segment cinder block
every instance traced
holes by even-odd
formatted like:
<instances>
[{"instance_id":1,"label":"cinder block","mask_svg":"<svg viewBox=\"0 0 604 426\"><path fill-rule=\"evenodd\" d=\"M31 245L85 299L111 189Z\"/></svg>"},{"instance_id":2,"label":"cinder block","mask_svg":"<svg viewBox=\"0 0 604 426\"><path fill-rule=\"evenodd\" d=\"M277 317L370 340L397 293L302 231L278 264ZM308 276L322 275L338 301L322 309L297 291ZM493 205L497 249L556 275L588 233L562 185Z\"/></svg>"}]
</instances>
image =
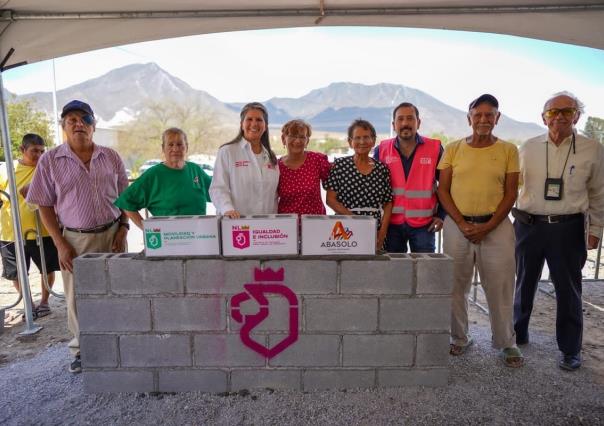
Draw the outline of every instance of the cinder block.
<instances>
[{"instance_id":1,"label":"cinder block","mask_svg":"<svg viewBox=\"0 0 604 426\"><path fill-rule=\"evenodd\" d=\"M113 256L112 254L92 253L88 253L75 259L73 263L74 273L74 278L76 295L99 294L106 294L108 290L106 259Z\"/></svg>"},{"instance_id":2,"label":"cinder block","mask_svg":"<svg viewBox=\"0 0 604 426\"><path fill-rule=\"evenodd\" d=\"M442 366L447 367L449 360L449 333L445 334L421 334L417 336L417 348L415 365L420 366Z\"/></svg>"},{"instance_id":3,"label":"cinder block","mask_svg":"<svg viewBox=\"0 0 604 426\"><path fill-rule=\"evenodd\" d=\"M84 392L89 393L120 392L154 392L153 372L149 371L83 371Z\"/></svg>"},{"instance_id":4,"label":"cinder block","mask_svg":"<svg viewBox=\"0 0 604 426\"><path fill-rule=\"evenodd\" d=\"M226 330L226 303L223 297L198 298L189 296L185 298L183 297L153 298L153 306L154 330L163 331L187 331Z\"/></svg>"},{"instance_id":5,"label":"cinder block","mask_svg":"<svg viewBox=\"0 0 604 426\"><path fill-rule=\"evenodd\" d=\"M163 260L151 261L134 259L127 254L112 258L108 261L108 265L111 291L116 294L163 294L167 293L174 294L184 294L183 279L183 262L180 260Z\"/></svg>"},{"instance_id":6,"label":"cinder block","mask_svg":"<svg viewBox=\"0 0 604 426\"><path fill-rule=\"evenodd\" d=\"M435 294L450 295L452 290L453 276L453 262L452 258L444 254L428 253L416 258L417 276L417 294Z\"/></svg>"},{"instance_id":7,"label":"cinder block","mask_svg":"<svg viewBox=\"0 0 604 426\"><path fill-rule=\"evenodd\" d=\"M101 335L81 334L79 340L80 344L82 364L83 368L112 367L118 367L118 352L117 335Z\"/></svg>"},{"instance_id":8,"label":"cinder block","mask_svg":"<svg viewBox=\"0 0 604 426\"><path fill-rule=\"evenodd\" d=\"M190 337L186 335L125 335L120 337L119 341L121 362L121 367L161 367L184 366L191 366L192 364Z\"/></svg>"},{"instance_id":9,"label":"cinder block","mask_svg":"<svg viewBox=\"0 0 604 426\"><path fill-rule=\"evenodd\" d=\"M194 342L194 362L196 366L222 366L226 367L239 366L250 366L263 367L266 363L265 358L242 343L239 334L213 334L209 335L195 335ZM252 338L262 344L266 344L266 336L260 336L254 335Z\"/></svg>"},{"instance_id":10,"label":"cinder block","mask_svg":"<svg viewBox=\"0 0 604 426\"><path fill-rule=\"evenodd\" d=\"M272 268L274 271L284 267L284 284L297 294L336 294L337 272L337 262L332 260L274 260L261 263L263 269Z\"/></svg>"},{"instance_id":11,"label":"cinder block","mask_svg":"<svg viewBox=\"0 0 604 426\"><path fill-rule=\"evenodd\" d=\"M269 331L289 331L290 325L290 311L291 309L294 313L296 309L289 305L288 301L283 297L267 297L269 304L269 315L258 326L254 328L254 332ZM254 299L243 302L240 306L240 312L244 315L253 315L259 312L260 306ZM230 298L228 312L230 328L231 331L239 331L244 325L237 322L232 318L231 313ZM302 299L298 298L297 312L298 314L298 329L302 329Z\"/></svg>"},{"instance_id":12,"label":"cinder block","mask_svg":"<svg viewBox=\"0 0 604 426\"><path fill-rule=\"evenodd\" d=\"M299 335L298 340L279 354L269 360L269 366L299 366L306 367L337 366L339 363L339 343L340 337L337 335ZM270 347L272 348L285 338L286 335L270 335L269 338Z\"/></svg>"},{"instance_id":13,"label":"cinder block","mask_svg":"<svg viewBox=\"0 0 604 426\"><path fill-rule=\"evenodd\" d=\"M378 304L376 298L348 298L335 296L322 298L306 297L304 301L305 317L305 331L375 331L377 328Z\"/></svg>"},{"instance_id":14,"label":"cinder block","mask_svg":"<svg viewBox=\"0 0 604 426\"><path fill-rule=\"evenodd\" d=\"M419 330L442 331L448 332L450 325L450 298L426 298L398 299L380 298L380 331L414 331Z\"/></svg>"},{"instance_id":15,"label":"cinder block","mask_svg":"<svg viewBox=\"0 0 604 426\"><path fill-rule=\"evenodd\" d=\"M159 392L193 392L195 391L215 393L227 391L227 375L226 371L214 370L159 370Z\"/></svg>"},{"instance_id":16,"label":"cinder block","mask_svg":"<svg viewBox=\"0 0 604 426\"><path fill-rule=\"evenodd\" d=\"M260 267L260 260L234 260L212 259L190 259L185 262L185 280L187 293L192 294L234 294L243 291L243 284L254 282L254 269Z\"/></svg>"},{"instance_id":17,"label":"cinder block","mask_svg":"<svg viewBox=\"0 0 604 426\"><path fill-rule=\"evenodd\" d=\"M344 366L408 366L412 365L415 348L415 336L411 335L344 335L343 340L343 362Z\"/></svg>"},{"instance_id":18,"label":"cinder block","mask_svg":"<svg viewBox=\"0 0 604 426\"><path fill-rule=\"evenodd\" d=\"M375 387L375 372L373 369L369 370L357 370L340 369L336 370L307 370L304 372L303 383L304 390L331 389L369 388Z\"/></svg>"},{"instance_id":19,"label":"cinder block","mask_svg":"<svg viewBox=\"0 0 604 426\"><path fill-rule=\"evenodd\" d=\"M378 372L378 387L392 387L415 386L440 387L446 386L448 382L449 372L448 368L438 368L436 369L380 369Z\"/></svg>"},{"instance_id":20,"label":"cinder block","mask_svg":"<svg viewBox=\"0 0 604 426\"><path fill-rule=\"evenodd\" d=\"M233 370L231 373L231 391L237 391L243 389L263 388L280 389L293 389L297 390L301 389L301 371L297 370Z\"/></svg>"},{"instance_id":21,"label":"cinder block","mask_svg":"<svg viewBox=\"0 0 604 426\"><path fill-rule=\"evenodd\" d=\"M341 294L395 294L408 295L412 293L413 285L413 259L405 257L394 257L389 260L373 261L341 261Z\"/></svg>"},{"instance_id":22,"label":"cinder block","mask_svg":"<svg viewBox=\"0 0 604 426\"><path fill-rule=\"evenodd\" d=\"M147 299L133 298L85 299L81 298L77 300L77 308L81 333L92 332L99 332L147 331L151 330L150 302Z\"/></svg>"}]
</instances>

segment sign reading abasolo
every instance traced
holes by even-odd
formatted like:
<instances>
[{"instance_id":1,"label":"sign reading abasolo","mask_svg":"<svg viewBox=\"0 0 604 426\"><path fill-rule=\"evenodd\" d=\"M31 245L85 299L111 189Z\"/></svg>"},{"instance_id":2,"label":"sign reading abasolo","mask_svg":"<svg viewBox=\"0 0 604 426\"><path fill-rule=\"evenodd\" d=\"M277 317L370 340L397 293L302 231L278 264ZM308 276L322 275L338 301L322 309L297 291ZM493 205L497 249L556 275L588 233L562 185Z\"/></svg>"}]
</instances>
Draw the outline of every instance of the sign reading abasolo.
<instances>
[{"instance_id":1,"label":"sign reading abasolo","mask_svg":"<svg viewBox=\"0 0 604 426\"><path fill-rule=\"evenodd\" d=\"M143 221L145 248L145 255L149 257L172 256L220 255L218 227L218 220L216 216L180 216L178 217L153 217Z\"/></svg>"},{"instance_id":2,"label":"sign reading abasolo","mask_svg":"<svg viewBox=\"0 0 604 426\"><path fill-rule=\"evenodd\" d=\"M281 255L293 255L298 254L297 216L293 215L258 215L256 216L244 216L239 219L231 219L223 216L221 223L223 256Z\"/></svg>"},{"instance_id":3,"label":"sign reading abasolo","mask_svg":"<svg viewBox=\"0 0 604 426\"><path fill-rule=\"evenodd\" d=\"M376 221L373 217L365 216L330 216L302 215L302 255L322 255L331 254L341 255L345 254L374 255L376 242Z\"/></svg>"}]
</instances>

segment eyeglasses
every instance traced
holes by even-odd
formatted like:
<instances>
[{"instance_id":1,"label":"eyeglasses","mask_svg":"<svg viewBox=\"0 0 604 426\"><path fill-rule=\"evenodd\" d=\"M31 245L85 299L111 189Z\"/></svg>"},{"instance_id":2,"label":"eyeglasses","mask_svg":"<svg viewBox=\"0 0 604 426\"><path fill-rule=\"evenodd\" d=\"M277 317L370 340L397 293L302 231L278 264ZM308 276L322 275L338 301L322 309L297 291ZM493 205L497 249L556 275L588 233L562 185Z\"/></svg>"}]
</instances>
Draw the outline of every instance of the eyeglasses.
<instances>
[{"instance_id":1,"label":"eyeglasses","mask_svg":"<svg viewBox=\"0 0 604 426\"><path fill-rule=\"evenodd\" d=\"M308 138L307 136L299 135L286 135L286 138L293 141L295 140L304 141L304 142L308 140Z\"/></svg>"},{"instance_id":2,"label":"eyeglasses","mask_svg":"<svg viewBox=\"0 0 604 426\"><path fill-rule=\"evenodd\" d=\"M78 118L79 117L70 117L64 121L68 125L73 126L79 123L81 123L88 126L92 126L95 122L95 120L93 116L89 114L85 114Z\"/></svg>"},{"instance_id":3,"label":"eyeglasses","mask_svg":"<svg viewBox=\"0 0 604 426\"><path fill-rule=\"evenodd\" d=\"M576 114L577 110L576 108L568 107L569 108L564 108L560 109L554 108L546 110L543 114L545 118L552 118L557 117L560 113L566 118L570 118L574 116Z\"/></svg>"},{"instance_id":4,"label":"eyeglasses","mask_svg":"<svg viewBox=\"0 0 604 426\"><path fill-rule=\"evenodd\" d=\"M356 136L350 139L354 142L361 142L361 141L365 142L369 142L373 141L373 137L369 135L364 135L366 136Z\"/></svg>"}]
</instances>

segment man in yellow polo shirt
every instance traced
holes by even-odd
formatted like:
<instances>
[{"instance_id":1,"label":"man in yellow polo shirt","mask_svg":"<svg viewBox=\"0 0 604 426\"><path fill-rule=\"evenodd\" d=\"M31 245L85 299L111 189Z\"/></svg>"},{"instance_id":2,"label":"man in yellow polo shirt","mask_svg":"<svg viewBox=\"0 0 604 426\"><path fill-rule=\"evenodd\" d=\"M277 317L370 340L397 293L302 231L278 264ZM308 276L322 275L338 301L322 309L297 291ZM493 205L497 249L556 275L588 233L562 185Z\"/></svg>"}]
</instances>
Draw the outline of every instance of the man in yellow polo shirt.
<instances>
[{"instance_id":1,"label":"man in yellow polo shirt","mask_svg":"<svg viewBox=\"0 0 604 426\"><path fill-rule=\"evenodd\" d=\"M38 134L27 134L23 137L20 149L23 157L15 162L15 173L19 204L21 225L25 240L24 249L28 272L31 259L42 272L40 251L35 239L35 233L26 231L36 229L35 222L35 214L25 201L24 196L33 177L38 160L45 151L44 141ZM13 224L13 220L9 202L4 195L2 199L3 203L0 209L0 254L2 258L2 277L12 281L16 289L20 292L15 252ZM42 226L42 231L46 269L48 274L48 283L51 288L55 278L54 271L60 270L59 265L57 251L46 229ZM34 308L34 318L47 315L51 312L48 303L49 293L42 283L40 304ZM2 168L0 172L0 189L7 192L8 184L6 168Z\"/></svg>"},{"instance_id":2,"label":"man in yellow polo shirt","mask_svg":"<svg viewBox=\"0 0 604 426\"><path fill-rule=\"evenodd\" d=\"M493 346L501 350L500 354L506 366L519 367L523 365L524 359L516 344L512 320L515 279L514 230L508 215L517 197L519 170L518 150L515 145L498 139L492 132L500 117L497 100L493 95L485 94L471 102L467 118L473 132L471 136L447 145L438 167L440 171L439 200L449 215L444 222L444 252L454 258L454 282L452 292L451 355L462 355L472 342L468 327L468 297L471 286L474 266L478 268L489 308Z\"/></svg>"}]
</instances>

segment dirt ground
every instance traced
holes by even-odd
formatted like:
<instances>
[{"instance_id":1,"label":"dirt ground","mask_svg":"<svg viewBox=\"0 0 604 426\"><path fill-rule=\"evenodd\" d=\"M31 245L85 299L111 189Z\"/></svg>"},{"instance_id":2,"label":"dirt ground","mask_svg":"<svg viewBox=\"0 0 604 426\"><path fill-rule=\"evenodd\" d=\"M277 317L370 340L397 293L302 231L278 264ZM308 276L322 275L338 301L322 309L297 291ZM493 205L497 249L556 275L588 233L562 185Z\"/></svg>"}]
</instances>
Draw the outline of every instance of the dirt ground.
<instances>
[{"instance_id":1,"label":"dirt ground","mask_svg":"<svg viewBox=\"0 0 604 426\"><path fill-rule=\"evenodd\" d=\"M20 336L19 333L24 330L25 326L21 319L23 308L22 302L16 307L6 311L4 333L0 335L0 365L5 365L15 361L32 357L45 348L55 344L65 344L69 340L66 325L66 309L64 301L51 295L50 301L51 315L38 319L35 324L42 326L42 330L32 336ZM597 382L604 383L604 282L600 281L584 282L584 327L583 350L584 362L597 377ZM531 322L531 330L538 330L554 337L555 323L555 299L539 290L536 300ZM14 303L17 297L10 281L0 278L0 307ZM475 306L471 304L470 315L471 323L488 326L488 316ZM30 274L31 285L34 301L40 300L40 275L36 272ZM60 274L58 273L54 290L59 293L63 292ZM479 303L486 306L483 294L479 287L477 294ZM553 291L553 286L542 283L541 288L546 291Z\"/></svg>"}]
</instances>

